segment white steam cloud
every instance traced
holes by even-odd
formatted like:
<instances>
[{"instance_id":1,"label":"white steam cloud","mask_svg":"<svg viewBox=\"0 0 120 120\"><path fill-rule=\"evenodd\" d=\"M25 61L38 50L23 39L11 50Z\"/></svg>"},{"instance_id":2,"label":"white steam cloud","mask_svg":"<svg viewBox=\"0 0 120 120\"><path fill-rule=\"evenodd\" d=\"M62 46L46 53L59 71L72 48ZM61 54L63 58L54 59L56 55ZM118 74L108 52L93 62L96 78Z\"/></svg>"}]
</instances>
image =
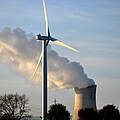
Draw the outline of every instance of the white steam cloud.
<instances>
[{"instance_id":1,"label":"white steam cloud","mask_svg":"<svg viewBox=\"0 0 120 120\"><path fill-rule=\"evenodd\" d=\"M17 70L23 74L27 79L35 83L41 83L41 67L39 67L39 69L36 75L36 79L32 80L31 79L37 63L39 56L41 52L41 42L36 41L35 38L33 38L31 34L26 34L23 30L19 28L12 30L9 28L5 28L1 30L0 31L0 62L8 64L12 66ZM81 63L74 62L70 62L67 58L61 57L49 46L48 49L48 87L51 88L56 88L60 89L65 88L72 88L76 87L81 88L89 86L95 84L93 80L88 78L86 74L84 72L83 67L79 64Z\"/></svg>"}]
</instances>

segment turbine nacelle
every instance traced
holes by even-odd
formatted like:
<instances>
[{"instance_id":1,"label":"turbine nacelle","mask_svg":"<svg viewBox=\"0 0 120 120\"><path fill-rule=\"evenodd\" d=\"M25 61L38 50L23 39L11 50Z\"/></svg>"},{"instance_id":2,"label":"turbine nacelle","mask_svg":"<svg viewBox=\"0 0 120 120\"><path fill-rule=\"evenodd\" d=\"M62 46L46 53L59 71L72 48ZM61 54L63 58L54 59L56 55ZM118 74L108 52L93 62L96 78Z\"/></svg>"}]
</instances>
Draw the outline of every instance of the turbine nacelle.
<instances>
[{"instance_id":1,"label":"turbine nacelle","mask_svg":"<svg viewBox=\"0 0 120 120\"><path fill-rule=\"evenodd\" d=\"M49 40L54 41L58 39L53 38L50 36L42 36L39 34L37 35L36 36L36 40Z\"/></svg>"},{"instance_id":2,"label":"turbine nacelle","mask_svg":"<svg viewBox=\"0 0 120 120\"><path fill-rule=\"evenodd\" d=\"M42 36L39 34L40 35L36 35L36 40L49 40L51 38L47 36Z\"/></svg>"}]
</instances>

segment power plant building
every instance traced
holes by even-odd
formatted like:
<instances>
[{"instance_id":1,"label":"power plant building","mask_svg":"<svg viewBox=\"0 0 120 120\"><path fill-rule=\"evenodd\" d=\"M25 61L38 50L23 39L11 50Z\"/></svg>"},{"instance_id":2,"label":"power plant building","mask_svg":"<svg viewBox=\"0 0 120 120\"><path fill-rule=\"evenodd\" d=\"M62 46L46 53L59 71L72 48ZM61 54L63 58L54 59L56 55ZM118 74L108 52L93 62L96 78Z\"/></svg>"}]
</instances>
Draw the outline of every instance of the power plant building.
<instances>
[{"instance_id":1,"label":"power plant building","mask_svg":"<svg viewBox=\"0 0 120 120\"><path fill-rule=\"evenodd\" d=\"M74 87L75 93L75 100L74 111L72 120L78 120L78 112L80 109L89 108L94 108L92 109L96 110L96 85L91 85L93 86L89 86L86 88L80 88L80 89L76 87L75 89Z\"/></svg>"}]
</instances>

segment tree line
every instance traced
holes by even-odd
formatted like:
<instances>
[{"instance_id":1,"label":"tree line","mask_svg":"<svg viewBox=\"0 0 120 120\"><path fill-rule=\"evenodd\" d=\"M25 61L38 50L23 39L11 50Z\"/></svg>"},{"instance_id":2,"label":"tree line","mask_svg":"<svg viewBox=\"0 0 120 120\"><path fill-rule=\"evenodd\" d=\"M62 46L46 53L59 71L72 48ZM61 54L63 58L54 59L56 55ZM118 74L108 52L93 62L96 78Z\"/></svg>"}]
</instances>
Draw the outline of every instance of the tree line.
<instances>
[{"instance_id":1,"label":"tree line","mask_svg":"<svg viewBox=\"0 0 120 120\"><path fill-rule=\"evenodd\" d=\"M96 109L96 111L90 108L87 108L79 110L78 113L79 119L77 120L120 120L120 114L118 108L117 108L113 105L107 105L105 106L100 110L97 111Z\"/></svg>"},{"instance_id":2,"label":"tree line","mask_svg":"<svg viewBox=\"0 0 120 120\"><path fill-rule=\"evenodd\" d=\"M120 114L118 108L117 108L113 105L108 105L104 106L101 110L98 110L98 111L91 108L87 108L79 110L78 113L78 118L79 116L78 120L120 120ZM67 111L65 106L61 104L53 104L55 105L51 105L50 110L48 112L48 120L70 120L70 113Z\"/></svg>"},{"instance_id":3,"label":"tree line","mask_svg":"<svg viewBox=\"0 0 120 120\"><path fill-rule=\"evenodd\" d=\"M14 94L11 94L7 95L0 95L0 120L30 120L31 118L30 110L28 102L29 102L28 98L24 94L22 95ZM90 108L88 108L82 109L78 111L78 116L79 116L78 120L120 120L120 113L117 107L113 105L106 105L100 110L96 110L96 111ZM55 104L51 105L48 111L46 118L46 120L70 120L70 114L69 112L64 105L60 104Z\"/></svg>"}]
</instances>

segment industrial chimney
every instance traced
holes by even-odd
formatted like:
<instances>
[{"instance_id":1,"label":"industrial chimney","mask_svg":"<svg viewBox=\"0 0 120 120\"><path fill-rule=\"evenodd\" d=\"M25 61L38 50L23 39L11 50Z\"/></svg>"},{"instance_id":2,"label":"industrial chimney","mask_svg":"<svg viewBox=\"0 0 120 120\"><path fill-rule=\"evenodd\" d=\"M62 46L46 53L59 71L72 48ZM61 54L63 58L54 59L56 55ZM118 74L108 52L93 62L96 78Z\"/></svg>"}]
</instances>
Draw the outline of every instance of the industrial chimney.
<instances>
[{"instance_id":1,"label":"industrial chimney","mask_svg":"<svg viewBox=\"0 0 120 120\"><path fill-rule=\"evenodd\" d=\"M82 88L80 89L76 87L74 88L75 92L75 100L74 111L72 120L78 120L78 112L80 109L89 108L94 108L92 109L96 110L96 85L91 85L93 86L90 86L86 88Z\"/></svg>"}]
</instances>

